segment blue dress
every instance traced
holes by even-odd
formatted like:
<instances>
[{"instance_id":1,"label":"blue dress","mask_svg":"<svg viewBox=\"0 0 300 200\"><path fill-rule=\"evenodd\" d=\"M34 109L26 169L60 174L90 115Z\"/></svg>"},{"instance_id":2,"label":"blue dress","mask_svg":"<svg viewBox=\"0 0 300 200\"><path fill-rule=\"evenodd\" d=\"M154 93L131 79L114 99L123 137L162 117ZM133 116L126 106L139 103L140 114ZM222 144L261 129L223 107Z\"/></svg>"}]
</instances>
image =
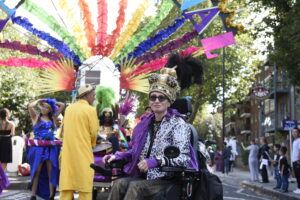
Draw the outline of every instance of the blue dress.
<instances>
[{"instance_id":1,"label":"blue dress","mask_svg":"<svg viewBox=\"0 0 300 200\"><path fill-rule=\"evenodd\" d=\"M58 158L59 156L60 146L32 146L27 148L27 153L28 161L30 165L31 169L31 183L33 183L33 179L39 164L47 160L50 160L52 164L51 174L51 178L50 182L55 189L59 180L59 163ZM34 139L51 140L55 140L54 133L54 126L51 121L47 122L41 120L40 122L33 126L34 135ZM48 199L50 195L49 184L49 179L46 164L44 164L41 171L38 182L37 195L44 199Z\"/></svg>"}]
</instances>

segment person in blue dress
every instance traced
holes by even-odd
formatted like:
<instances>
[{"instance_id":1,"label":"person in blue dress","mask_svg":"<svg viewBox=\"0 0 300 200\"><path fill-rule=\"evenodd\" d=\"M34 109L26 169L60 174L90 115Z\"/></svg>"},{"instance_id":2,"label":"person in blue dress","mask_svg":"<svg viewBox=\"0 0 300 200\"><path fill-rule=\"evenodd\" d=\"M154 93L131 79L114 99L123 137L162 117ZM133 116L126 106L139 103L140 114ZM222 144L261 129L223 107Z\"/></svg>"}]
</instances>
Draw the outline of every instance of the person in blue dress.
<instances>
[{"instance_id":1,"label":"person in blue dress","mask_svg":"<svg viewBox=\"0 0 300 200\"><path fill-rule=\"evenodd\" d=\"M56 128L55 123L57 118L64 108L64 104L53 99L39 99L29 104L29 112L33 125L34 138L31 142L32 145L28 146L27 151L27 155L31 170L31 189L32 193L31 200L35 200L37 195L44 199L54 199L56 187L58 183L59 177L59 164L58 160L60 148L60 146L56 145L55 140L54 132ZM39 109L39 111L35 110L36 105Z\"/></svg>"}]
</instances>

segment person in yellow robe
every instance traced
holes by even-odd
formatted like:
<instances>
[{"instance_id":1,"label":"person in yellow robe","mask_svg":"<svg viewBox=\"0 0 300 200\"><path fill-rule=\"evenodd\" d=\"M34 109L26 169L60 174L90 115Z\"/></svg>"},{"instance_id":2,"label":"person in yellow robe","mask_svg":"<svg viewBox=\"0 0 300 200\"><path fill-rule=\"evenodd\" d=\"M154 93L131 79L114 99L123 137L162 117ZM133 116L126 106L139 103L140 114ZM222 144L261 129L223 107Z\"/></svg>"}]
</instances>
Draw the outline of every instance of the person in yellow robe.
<instances>
[{"instance_id":1,"label":"person in yellow robe","mask_svg":"<svg viewBox=\"0 0 300 200\"><path fill-rule=\"evenodd\" d=\"M96 112L96 109L91 106L95 98L94 88L88 84L79 88L77 96L78 100L76 103L72 104L66 108L64 120L64 130L62 151L61 158L61 169L59 185L60 191L60 200L72 200L74 191L79 191L79 200L92 200L92 192L94 172L90 167L90 163L94 163L92 148L96 145L96 138L99 127L99 123Z\"/></svg>"}]
</instances>

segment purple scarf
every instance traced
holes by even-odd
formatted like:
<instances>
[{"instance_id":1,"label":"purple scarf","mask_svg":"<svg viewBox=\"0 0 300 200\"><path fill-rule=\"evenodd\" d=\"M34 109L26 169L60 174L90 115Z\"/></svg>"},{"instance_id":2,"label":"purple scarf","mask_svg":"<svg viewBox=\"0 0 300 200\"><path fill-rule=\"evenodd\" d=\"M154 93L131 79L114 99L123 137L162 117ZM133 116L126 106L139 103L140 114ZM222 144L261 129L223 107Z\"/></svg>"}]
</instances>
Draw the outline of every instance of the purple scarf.
<instances>
[{"instance_id":1,"label":"purple scarf","mask_svg":"<svg viewBox=\"0 0 300 200\"><path fill-rule=\"evenodd\" d=\"M114 155L116 155L116 159L121 159L126 161L129 162L124 168L125 173L129 175L131 177L138 177L140 176L140 172L137 166L142 150L144 147L145 142L148 135L149 126L153 120L154 118L154 114L151 114L139 123L135 128L133 132L132 139L132 149L126 152L118 152ZM175 109L168 108L168 112L165 116L165 120L170 120L170 118L174 116L179 117L182 115ZM191 162L189 167L193 168L198 169L198 165L196 160L195 159L195 153L193 149L190 144L190 149L192 154L191 157Z\"/></svg>"}]
</instances>

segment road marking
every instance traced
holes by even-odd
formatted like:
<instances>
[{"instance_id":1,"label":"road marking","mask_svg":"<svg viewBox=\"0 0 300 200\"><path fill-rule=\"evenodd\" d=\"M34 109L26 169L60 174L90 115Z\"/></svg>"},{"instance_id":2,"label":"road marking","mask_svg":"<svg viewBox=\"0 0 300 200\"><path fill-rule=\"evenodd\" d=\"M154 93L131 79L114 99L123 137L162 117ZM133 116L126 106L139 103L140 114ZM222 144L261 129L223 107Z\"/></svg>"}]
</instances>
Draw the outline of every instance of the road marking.
<instances>
[{"instance_id":1,"label":"road marking","mask_svg":"<svg viewBox=\"0 0 300 200\"><path fill-rule=\"evenodd\" d=\"M223 197L223 199L237 200L245 200L247 199L233 197Z\"/></svg>"},{"instance_id":2,"label":"road marking","mask_svg":"<svg viewBox=\"0 0 300 200\"><path fill-rule=\"evenodd\" d=\"M244 189L242 188L238 190L235 192L240 193L244 191Z\"/></svg>"}]
</instances>

